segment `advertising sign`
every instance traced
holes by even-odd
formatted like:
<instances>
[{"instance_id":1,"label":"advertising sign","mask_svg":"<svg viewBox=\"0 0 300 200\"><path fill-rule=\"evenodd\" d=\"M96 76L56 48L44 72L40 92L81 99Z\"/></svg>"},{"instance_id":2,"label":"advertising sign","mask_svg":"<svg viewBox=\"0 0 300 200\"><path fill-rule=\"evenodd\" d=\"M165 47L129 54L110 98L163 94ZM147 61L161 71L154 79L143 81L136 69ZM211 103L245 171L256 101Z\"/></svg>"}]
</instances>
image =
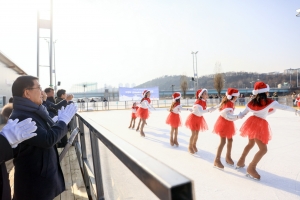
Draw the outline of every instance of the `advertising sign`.
<instances>
[{"instance_id":1,"label":"advertising sign","mask_svg":"<svg viewBox=\"0 0 300 200\"><path fill-rule=\"evenodd\" d=\"M143 98L142 94L144 90L149 90L151 93L150 99L153 100L159 100L159 89L158 87L144 88L135 88L119 87L119 101L130 101L137 100L137 101L142 99Z\"/></svg>"}]
</instances>

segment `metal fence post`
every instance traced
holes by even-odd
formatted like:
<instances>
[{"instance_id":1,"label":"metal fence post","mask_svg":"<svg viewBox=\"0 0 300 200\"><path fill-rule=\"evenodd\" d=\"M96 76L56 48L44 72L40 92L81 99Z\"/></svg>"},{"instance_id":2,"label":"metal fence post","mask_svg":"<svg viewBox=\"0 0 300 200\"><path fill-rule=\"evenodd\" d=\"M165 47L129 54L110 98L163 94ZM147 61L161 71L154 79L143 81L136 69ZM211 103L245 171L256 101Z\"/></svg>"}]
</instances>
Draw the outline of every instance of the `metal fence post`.
<instances>
[{"instance_id":1,"label":"metal fence post","mask_svg":"<svg viewBox=\"0 0 300 200\"><path fill-rule=\"evenodd\" d=\"M89 177L87 173L87 170L84 170L85 166L84 164L84 160L87 160L86 147L85 139L84 134L84 129L83 122L79 119L81 118L78 118L79 122L80 135L81 147L82 156L83 172L83 176L87 192L90 197L92 195L91 192Z\"/></svg>"},{"instance_id":2,"label":"metal fence post","mask_svg":"<svg viewBox=\"0 0 300 200\"><path fill-rule=\"evenodd\" d=\"M95 135L92 130L91 132L90 130L90 136L92 153L93 165L94 169L94 173L96 184L97 200L104 200L104 191L103 187L102 176L100 160L99 148L97 136L96 138Z\"/></svg>"}]
</instances>

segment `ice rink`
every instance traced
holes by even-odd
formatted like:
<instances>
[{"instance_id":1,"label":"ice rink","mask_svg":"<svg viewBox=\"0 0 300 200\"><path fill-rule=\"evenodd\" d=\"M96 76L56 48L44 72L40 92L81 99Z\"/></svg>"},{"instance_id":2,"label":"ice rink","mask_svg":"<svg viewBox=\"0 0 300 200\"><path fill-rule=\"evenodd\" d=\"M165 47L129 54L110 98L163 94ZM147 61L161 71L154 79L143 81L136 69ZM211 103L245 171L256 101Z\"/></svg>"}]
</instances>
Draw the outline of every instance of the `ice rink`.
<instances>
[{"instance_id":1,"label":"ice rink","mask_svg":"<svg viewBox=\"0 0 300 200\"><path fill-rule=\"evenodd\" d=\"M218 111L206 114L204 117L210 129L205 132L200 132L197 144L198 153L192 156L187 150L188 143L190 135L190 130L183 126L179 128L179 147L171 147L169 143L169 137L170 127L164 122L168 114L167 108L160 108L152 111L144 129L146 137L144 138L140 136L139 132L128 128L131 116L131 110L118 110L87 112L79 113L85 118L89 118L134 146L143 151L194 181L194 190L196 199L261 199L265 200L286 199L300 199L300 118L291 112L278 110L267 118L272 130L273 138L269 141L267 153L258 164L257 170L261 177L260 181L253 180L245 176L247 168L237 170L225 164L226 145L222 153L222 162L225 166L225 170L219 170L213 167L213 163L219 142L219 136L212 133L212 129L215 122L219 115ZM110 165L104 171L109 169L118 178L120 182L127 182L127 184L119 183L119 190L123 188L124 191L119 191L118 194L106 191L106 193L110 193L107 199L155 199L142 189L137 188L142 184L130 182L128 177L122 173L116 161L109 161ZM236 163L249 139L240 136L238 131L233 138L232 159ZM250 152L246 160L246 168L252 159L258 148L255 146ZM235 122L236 128L239 129L243 122L253 114L250 113L242 119ZM112 179L114 175L108 175L107 180L113 186L118 185L118 181ZM184 122L190 112L183 110L180 114L183 122ZM236 108L235 113L243 110L243 108ZM132 192L127 188L129 184L133 187Z\"/></svg>"}]
</instances>

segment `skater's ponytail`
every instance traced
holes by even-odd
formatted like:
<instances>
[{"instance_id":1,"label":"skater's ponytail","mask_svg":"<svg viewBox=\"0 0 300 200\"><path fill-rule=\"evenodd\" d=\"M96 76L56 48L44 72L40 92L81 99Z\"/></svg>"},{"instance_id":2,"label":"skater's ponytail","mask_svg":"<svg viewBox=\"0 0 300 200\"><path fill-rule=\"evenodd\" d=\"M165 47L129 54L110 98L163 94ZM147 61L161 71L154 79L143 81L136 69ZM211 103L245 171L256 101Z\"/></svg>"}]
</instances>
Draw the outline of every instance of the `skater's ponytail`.
<instances>
[{"instance_id":1,"label":"skater's ponytail","mask_svg":"<svg viewBox=\"0 0 300 200\"><path fill-rule=\"evenodd\" d=\"M253 106L264 106L267 102L267 94L265 93L260 93L256 95L250 102Z\"/></svg>"},{"instance_id":2,"label":"skater's ponytail","mask_svg":"<svg viewBox=\"0 0 300 200\"><path fill-rule=\"evenodd\" d=\"M172 112L173 109L175 104L179 102L180 104L180 99L175 99L177 100L173 101L170 107L169 111Z\"/></svg>"},{"instance_id":3,"label":"skater's ponytail","mask_svg":"<svg viewBox=\"0 0 300 200\"><path fill-rule=\"evenodd\" d=\"M220 105L219 110L221 111L224 104L226 104L228 101L233 100L234 96L231 97L231 99L228 99L226 95L225 95L222 100Z\"/></svg>"}]
</instances>

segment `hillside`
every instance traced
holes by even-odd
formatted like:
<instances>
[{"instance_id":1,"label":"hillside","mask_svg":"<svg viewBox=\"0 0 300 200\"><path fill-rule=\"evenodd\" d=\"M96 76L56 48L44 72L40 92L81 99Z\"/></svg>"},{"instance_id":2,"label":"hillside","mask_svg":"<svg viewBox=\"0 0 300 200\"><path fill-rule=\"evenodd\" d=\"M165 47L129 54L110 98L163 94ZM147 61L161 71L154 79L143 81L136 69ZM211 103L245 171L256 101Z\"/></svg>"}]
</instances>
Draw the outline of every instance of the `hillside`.
<instances>
[{"instance_id":1,"label":"hillside","mask_svg":"<svg viewBox=\"0 0 300 200\"><path fill-rule=\"evenodd\" d=\"M290 78L291 80L291 87L294 88L297 86L297 73L290 75L281 73L273 74L260 73L240 72L228 72L223 74L225 82L225 88L229 87L242 88L253 88L253 83L259 80L266 82L271 87L278 87L278 83L285 87L290 87ZM139 88L148 87L153 87L158 86L160 90L172 90L172 85L174 85L174 90L180 90L180 83L181 75L177 75L171 76L166 75L149 81L135 87ZM213 89L214 74L210 75L199 77L199 88ZM191 81L192 77L186 77L188 84L189 89L193 89L193 81Z\"/></svg>"}]
</instances>

